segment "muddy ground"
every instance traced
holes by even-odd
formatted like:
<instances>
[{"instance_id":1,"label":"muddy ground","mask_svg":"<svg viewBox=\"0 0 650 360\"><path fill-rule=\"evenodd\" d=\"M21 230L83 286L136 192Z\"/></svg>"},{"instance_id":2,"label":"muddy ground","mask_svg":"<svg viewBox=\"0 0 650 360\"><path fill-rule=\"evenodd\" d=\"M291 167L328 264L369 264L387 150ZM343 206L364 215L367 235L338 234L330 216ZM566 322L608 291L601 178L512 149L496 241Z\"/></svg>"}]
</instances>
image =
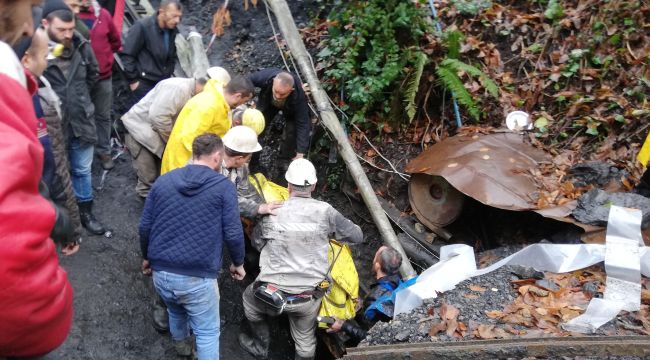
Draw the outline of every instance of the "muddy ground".
<instances>
[{"instance_id":1,"label":"muddy ground","mask_svg":"<svg viewBox=\"0 0 650 360\"><path fill-rule=\"evenodd\" d=\"M151 325L151 306L153 290L150 279L140 274L141 261L137 229L143 204L134 191L136 177L132 169L129 155L127 151L116 160L116 167L106 174L103 187L98 190L103 172L98 168L94 168L95 213L112 233L112 237L98 236L86 236L79 252L73 256L59 258L74 288L74 318L71 332L63 345L44 358L49 360L60 359L177 359L169 335L158 334ZM226 34L215 42L210 53L211 64L225 67L233 74L243 74L270 66L281 66L281 61L263 5L243 11L243 1L231 1L232 26L226 29ZM244 282L236 282L224 275L220 280L222 321L220 345L222 359L252 359L237 344L237 335L243 316L240 293L252 279L248 277ZM369 216L362 205L350 203L339 191L328 191L328 186L320 186L317 197L328 200L343 213L361 226L367 239L366 244L355 246L353 252L364 283L370 279L369 264L379 243L374 226L368 222ZM272 323L273 338L270 359L293 359L293 345L287 330L287 320L280 318ZM213 3L189 3L181 28L186 31L189 26L195 26L204 34L208 32L212 13L216 8ZM292 1L291 7L298 25L308 22L309 7L312 2ZM272 131L264 141L272 146L282 124L270 124ZM124 85L116 84L117 108L123 97ZM272 170L273 148L262 158ZM324 175L328 170L320 167Z\"/></svg>"}]
</instances>

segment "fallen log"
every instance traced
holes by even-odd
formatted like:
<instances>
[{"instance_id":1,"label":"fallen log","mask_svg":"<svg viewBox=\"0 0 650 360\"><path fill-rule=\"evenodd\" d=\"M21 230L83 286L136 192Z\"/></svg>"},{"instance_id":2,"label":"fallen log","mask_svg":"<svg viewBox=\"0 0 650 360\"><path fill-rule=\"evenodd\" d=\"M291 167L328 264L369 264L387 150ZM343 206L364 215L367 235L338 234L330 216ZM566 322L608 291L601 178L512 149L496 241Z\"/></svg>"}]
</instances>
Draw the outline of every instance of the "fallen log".
<instances>
[{"instance_id":1,"label":"fallen log","mask_svg":"<svg viewBox=\"0 0 650 360\"><path fill-rule=\"evenodd\" d=\"M281 32L293 56L296 60L301 72L307 79L312 97L320 114L322 122L333 135L338 145L339 152L352 176L367 207L382 237L384 243L394 248L401 253L403 258L407 257L392 227L379 202L372 187L351 146L346 135L341 126L327 95L321 86L314 69L309 55L303 43L288 6L286 0L267 0L267 4L274 13ZM406 279L414 277L416 274L409 261L403 261L400 270L402 277Z\"/></svg>"},{"instance_id":2,"label":"fallen log","mask_svg":"<svg viewBox=\"0 0 650 360\"><path fill-rule=\"evenodd\" d=\"M201 34L196 32L195 28L191 27L187 39L180 34L177 35L175 41L177 49L177 55L181 68L185 74L185 77L193 77L198 78L207 76L207 70L210 66L205 50Z\"/></svg>"}]
</instances>

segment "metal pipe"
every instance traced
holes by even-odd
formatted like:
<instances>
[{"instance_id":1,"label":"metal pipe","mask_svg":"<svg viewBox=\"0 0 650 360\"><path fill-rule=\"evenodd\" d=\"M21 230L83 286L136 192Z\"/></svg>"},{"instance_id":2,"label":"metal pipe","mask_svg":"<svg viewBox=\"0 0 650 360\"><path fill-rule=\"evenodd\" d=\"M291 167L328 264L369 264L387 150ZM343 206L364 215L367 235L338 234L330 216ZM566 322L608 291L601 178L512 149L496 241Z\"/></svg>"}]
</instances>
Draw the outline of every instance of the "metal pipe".
<instances>
[{"instance_id":1,"label":"metal pipe","mask_svg":"<svg viewBox=\"0 0 650 360\"><path fill-rule=\"evenodd\" d=\"M406 254L398 240L392 227L380 204L372 187L352 148L330 103L327 95L323 89L317 77L310 57L299 34L290 10L285 0L266 0L277 20L280 30L297 62L310 87L311 94L320 113L322 121L334 136L337 142L341 156L344 160L384 241L388 245L394 248L402 254L403 258L406 258ZM400 270L402 277L406 279L413 278L416 274L409 261L403 261Z\"/></svg>"}]
</instances>

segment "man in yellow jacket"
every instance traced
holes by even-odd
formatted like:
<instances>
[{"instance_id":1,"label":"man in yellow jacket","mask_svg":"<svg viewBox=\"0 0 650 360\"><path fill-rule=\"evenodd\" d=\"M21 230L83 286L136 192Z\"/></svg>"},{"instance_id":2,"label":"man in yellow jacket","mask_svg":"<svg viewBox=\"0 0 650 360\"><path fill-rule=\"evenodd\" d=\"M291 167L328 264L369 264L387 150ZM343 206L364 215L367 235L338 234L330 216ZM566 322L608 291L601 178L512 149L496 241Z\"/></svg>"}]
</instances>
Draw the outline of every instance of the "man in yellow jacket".
<instances>
[{"instance_id":1,"label":"man in yellow jacket","mask_svg":"<svg viewBox=\"0 0 650 360\"><path fill-rule=\"evenodd\" d=\"M192 155L191 150L192 142L196 136L208 132L223 137L232 126L228 114L230 110L250 100L254 93L254 87L250 80L244 77L235 77L226 85L214 80L209 80L206 84L204 90L189 100L179 115L170 135L162 160L161 174L186 165Z\"/></svg>"}]
</instances>

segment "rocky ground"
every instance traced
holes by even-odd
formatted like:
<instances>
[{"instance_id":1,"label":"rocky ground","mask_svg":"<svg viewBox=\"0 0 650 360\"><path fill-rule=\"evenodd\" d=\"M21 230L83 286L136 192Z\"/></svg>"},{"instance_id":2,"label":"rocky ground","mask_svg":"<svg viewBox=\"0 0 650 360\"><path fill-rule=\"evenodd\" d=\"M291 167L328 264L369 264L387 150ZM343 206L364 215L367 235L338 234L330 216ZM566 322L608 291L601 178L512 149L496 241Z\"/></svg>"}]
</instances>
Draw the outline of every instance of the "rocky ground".
<instances>
[{"instance_id":1,"label":"rocky ground","mask_svg":"<svg viewBox=\"0 0 650 360\"><path fill-rule=\"evenodd\" d=\"M435 299L428 299L419 307L407 314L399 314L391 323L377 323L360 346L401 343L437 342L486 339L531 338L580 335L563 330L560 325L582 313L591 297L602 297L605 276L603 266L597 265L568 274L544 273L520 266L505 266L485 275L469 279L458 284L455 289L441 294ZM650 313L649 298L645 298L640 313L625 313L598 329L595 335L650 335L650 322L646 319ZM516 246L486 252L479 259L480 265L486 265L517 250ZM644 292L648 297L648 280L644 279Z\"/></svg>"}]
</instances>

